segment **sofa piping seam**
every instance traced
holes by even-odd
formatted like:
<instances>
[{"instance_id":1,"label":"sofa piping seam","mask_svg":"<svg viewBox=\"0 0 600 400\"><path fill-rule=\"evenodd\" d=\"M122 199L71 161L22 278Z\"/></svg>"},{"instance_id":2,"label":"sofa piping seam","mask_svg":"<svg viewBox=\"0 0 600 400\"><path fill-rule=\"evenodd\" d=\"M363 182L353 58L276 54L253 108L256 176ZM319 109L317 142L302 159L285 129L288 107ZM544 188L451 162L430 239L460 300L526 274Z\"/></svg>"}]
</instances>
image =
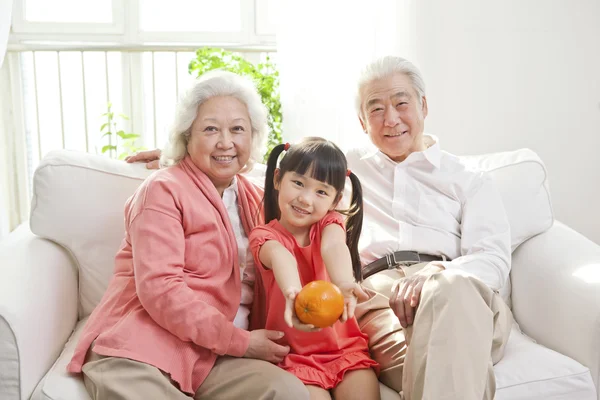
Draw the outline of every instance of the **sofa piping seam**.
<instances>
[{"instance_id":1,"label":"sofa piping seam","mask_svg":"<svg viewBox=\"0 0 600 400\"><path fill-rule=\"evenodd\" d=\"M21 373L21 364L19 346L17 342L16 334L15 333L11 325L8 321L4 316L0 315L0 318L5 322L9 329L13 337L14 342L15 344L17 355L18 371L17 369L18 379L18 399L20 400L22 399L21 394L22 390Z\"/></svg>"},{"instance_id":2,"label":"sofa piping seam","mask_svg":"<svg viewBox=\"0 0 600 400\"><path fill-rule=\"evenodd\" d=\"M558 380L561 379L574 377L582 375L589 374L590 378L592 378L589 368L588 367L587 371L582 372L569 375L565 376L555 377L543 379L531 380L503 387L498 389L499 390L503 390L503 389L516 387L529 384L531 383L540 382L546 382L554 380ZM593 379L592 379L592 383L593 383Z\"/></svg>"}]
</instances>

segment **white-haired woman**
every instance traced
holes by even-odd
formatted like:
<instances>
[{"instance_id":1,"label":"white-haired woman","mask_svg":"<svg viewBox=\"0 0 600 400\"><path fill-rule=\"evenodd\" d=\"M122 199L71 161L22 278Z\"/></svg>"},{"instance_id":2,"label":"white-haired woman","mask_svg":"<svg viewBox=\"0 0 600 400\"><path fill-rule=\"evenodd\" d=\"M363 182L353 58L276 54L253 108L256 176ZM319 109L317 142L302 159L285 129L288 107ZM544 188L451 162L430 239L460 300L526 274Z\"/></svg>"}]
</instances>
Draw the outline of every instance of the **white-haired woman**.
<instances>
[{"instance_id":1,"label":"white-haired woman","mask_svg":"<svg viewBox=\"0 0 600 400\"><path fill-rule=\"evenodd\" d=\"M307 399L309 394L298 379L272 364L282 360L290 348L275 343L283 334L272 331L247 329L252 326L248 316L259 321L261 311L253 298L261 288L255 287L252 255L248 253L247 233L262 220L258 212L262 193L239 173L250 168L257 159L267 128L267 113L252 83L233 73L218 71L201 76L178 104L175 122L162 157L163 168L147 179L127 202L125 208L126 235L116 258L114 275L102 300L89 319L68 368L69 372L82 372L86 388L93 399L284 399Z\"/></svg>"}]
</instances>

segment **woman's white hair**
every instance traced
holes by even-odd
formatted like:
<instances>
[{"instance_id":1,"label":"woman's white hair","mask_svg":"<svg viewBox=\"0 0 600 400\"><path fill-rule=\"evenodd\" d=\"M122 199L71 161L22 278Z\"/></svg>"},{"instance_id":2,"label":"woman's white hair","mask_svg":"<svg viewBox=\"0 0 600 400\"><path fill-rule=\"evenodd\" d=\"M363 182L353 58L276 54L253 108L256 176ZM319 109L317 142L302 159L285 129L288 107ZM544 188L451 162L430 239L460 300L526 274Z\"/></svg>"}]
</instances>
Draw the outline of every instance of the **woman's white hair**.
<instances>
[{"instance_id":1,"label":"woman's white hair","mask_svg":"<svg viewBox=\"0 0 600 400\"><path fill-rule=\"evenodd\" d=\"M404 74L410 79L418 97L419 104L422 104L422 99L425 95L425 82L420 72L416 66L409 61L403 58L395 56L384 56L370 63L362 70L358 81L357 90L355 97L355 105L358 115L363 119L363 112L362 89L368 84L376 80L386 78L398 73Z\"/></svg>"},{"instance_id":2,"label":"woman's white hair","mask_svg":"<svg viewBox=\"0 0 600 400\"><path fill-rule=\"evenodd\" d=\"M169 166L179 163L187 154L187 147L192 125L197 116L198 107L206 101L215 96L231 96L241 101L246 105L250 119L252 130L252 147L249 159L243 171L250 170L255 162L261 160L266 136L268 129L267 120L268 112L260 97L254 84L249 79L228 71L214 70L202 75L193 83L179 100L176 108L174 121L170 129L168 142L162 152L160 162L162 166Z\"/></svg>"}]
</instances>

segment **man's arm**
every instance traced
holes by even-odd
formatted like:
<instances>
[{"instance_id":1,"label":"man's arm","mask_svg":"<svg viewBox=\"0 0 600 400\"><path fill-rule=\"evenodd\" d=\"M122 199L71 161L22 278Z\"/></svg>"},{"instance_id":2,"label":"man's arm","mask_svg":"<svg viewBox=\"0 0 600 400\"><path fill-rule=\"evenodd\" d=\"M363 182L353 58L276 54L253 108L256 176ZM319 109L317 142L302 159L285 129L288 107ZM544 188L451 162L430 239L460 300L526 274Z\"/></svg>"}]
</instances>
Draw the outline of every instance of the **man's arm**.
<instances>
[{"instance_id":1,"label":"man's arm","mask_svg":"<svg viewBox=\"0 0 600 400\"><path fill-rule=\"evenodd\" d=\"M125 161L129 163L140 162L145 162L147 169L160 169L159 161L161 154L161 149L153 149L155 150L150 150L138 152L131 156L126 157Z\"/></svg>"},{"instance_id":2,"label":"man's arm","mask_svg":"<svg viewBox=\"0 0 600 400\"><path fill-rule=\"evenodd\" d=\"M461 224L461 256L451 261L441 262L432 262L448 269L458 269L478 278L493 290L498 290L505 284L510 272L511 253L510 240L510 228L506 214L500 195L491 179L484 175L475 185L469 193L463 206L463 212Z\"/></svg>"}]
</instances>

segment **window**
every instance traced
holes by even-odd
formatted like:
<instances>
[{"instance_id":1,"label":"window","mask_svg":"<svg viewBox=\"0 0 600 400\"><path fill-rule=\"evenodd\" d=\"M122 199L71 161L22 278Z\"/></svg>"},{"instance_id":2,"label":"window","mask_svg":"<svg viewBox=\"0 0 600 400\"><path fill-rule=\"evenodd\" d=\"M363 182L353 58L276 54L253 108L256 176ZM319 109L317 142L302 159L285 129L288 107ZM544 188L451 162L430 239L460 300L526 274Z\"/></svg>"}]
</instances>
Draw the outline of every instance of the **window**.
<instances>
[{"instance_id":1,"label":"window","mask_svg":"<svg viewBox=\"0 0 600 400\"><path fill-rule=\"evenodd\" d=\"M17 134L25 144L30 188L33 171L47 152L63 148L102 154L102 147L107 144L107 138L102 136L101 127L106 121L107 104L112 102L112 112L126 114L129 118L118 121L119 129L141 135L136 144L148 148L161 147L165 142L178 95L192 78L188 73L188 64L195 55L194 51L202 46L221 47L238 52L253 62L259 62L269 56L274 59L274 30L269 7L276 1L268 0L14 0L13 27L10 35L7 59L10 72L20 83L12 87L13 108L20 123L14 125L23 128Z\"/></svg>"}]
</instances>

